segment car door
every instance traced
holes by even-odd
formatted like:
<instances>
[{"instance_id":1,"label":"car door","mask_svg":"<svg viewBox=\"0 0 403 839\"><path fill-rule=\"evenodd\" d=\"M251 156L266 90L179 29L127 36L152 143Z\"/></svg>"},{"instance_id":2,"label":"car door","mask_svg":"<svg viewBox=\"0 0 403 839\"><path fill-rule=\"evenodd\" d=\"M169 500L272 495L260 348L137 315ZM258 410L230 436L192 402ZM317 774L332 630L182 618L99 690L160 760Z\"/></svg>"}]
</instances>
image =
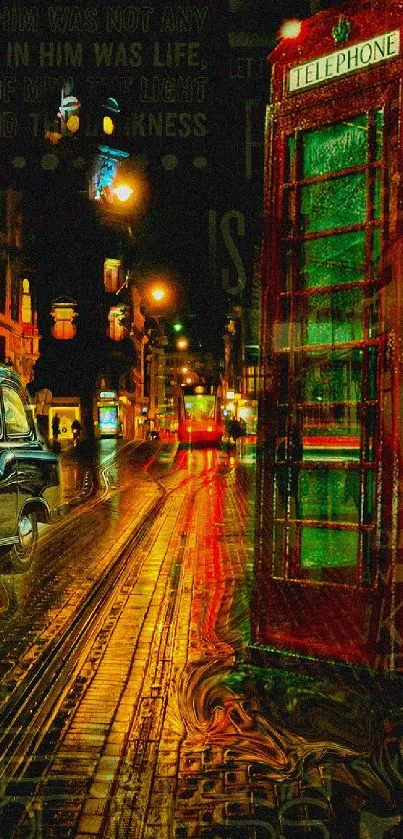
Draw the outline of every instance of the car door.
<instances>
[{"instance_id":1,"label":"car door","mask_svg":"<svg viewBox=\"0 0 403 839\"><path fill-rule=\"evenodd\" d=\"M45 450L41 442L37 439L29 405L23 393L11 383L3 383L2 391L5 423L5 435L10 448L14 453L17 464L18 490L18 512L22 507L28 498L34 497L43 508L49 507L50 498L46 498L50 489L58 486L59 482L58 473L58 458L54 453Z\"/></svg>"},{"instance_id":2,"label":"car door","mask_svg":"<svg viewBox=\"0 0 403 839\"><path fill-rule=\"evenodd\" d=\"M0 549L5 545L9 545L15 536L18 511L18 497L17 464L15 453L5 439L5 434L4 415L0 406Z\"/></svg>"}]
</instances>

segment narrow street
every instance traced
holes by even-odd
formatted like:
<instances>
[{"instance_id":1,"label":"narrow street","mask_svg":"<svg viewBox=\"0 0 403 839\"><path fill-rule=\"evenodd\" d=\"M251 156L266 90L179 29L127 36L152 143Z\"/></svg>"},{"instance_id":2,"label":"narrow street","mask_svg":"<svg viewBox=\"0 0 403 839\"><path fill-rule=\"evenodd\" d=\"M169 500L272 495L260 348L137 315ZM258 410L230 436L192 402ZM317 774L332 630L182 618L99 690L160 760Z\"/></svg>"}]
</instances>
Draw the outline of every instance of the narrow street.
<instances>
[{"instance_id":1,"label":"narrow street","mask_svg":"<svg viewBox=\"0 0 403 839\"><path fill-rule=\"evenodd\" d=\"M291 668L267 668L254 660L248 645L253 565L254 509L254 461L247 451L199 450L158 443L104 452L104 485L97 494L78 505L41 539L37 560L30 574L3 575L4 603L0 628L2 688L0 745L2 764L1 837L107 837L111 839L175 839L181 837L248 839L316 837L398 837L402 828L401 701L398 688L364 685L335 673L311 674L302 662ZM62 459L65 493L73 498L79 476L74 459Z\"/></svg>"}]
</instances>

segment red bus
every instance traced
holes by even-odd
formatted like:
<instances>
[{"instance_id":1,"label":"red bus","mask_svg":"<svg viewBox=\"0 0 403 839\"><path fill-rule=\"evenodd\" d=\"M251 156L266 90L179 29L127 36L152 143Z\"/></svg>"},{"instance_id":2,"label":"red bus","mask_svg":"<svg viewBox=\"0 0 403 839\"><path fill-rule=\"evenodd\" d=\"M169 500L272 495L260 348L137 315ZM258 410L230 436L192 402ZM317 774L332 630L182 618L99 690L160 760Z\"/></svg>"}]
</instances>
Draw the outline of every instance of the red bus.
<instances>
[{"instance_id":1,"label":"red bus","mask_svg":"<svg viewBox=\"0 0 403 839\"><path fill-rule=\"evenodd\" d=\"M178 428L178 439L180 443L197 446L220 446L223 435L223 427L219 417L219 410L217 396L213 393L203 393L201 387L195 388L183 388Z\"/></svg>"}]
</instances>

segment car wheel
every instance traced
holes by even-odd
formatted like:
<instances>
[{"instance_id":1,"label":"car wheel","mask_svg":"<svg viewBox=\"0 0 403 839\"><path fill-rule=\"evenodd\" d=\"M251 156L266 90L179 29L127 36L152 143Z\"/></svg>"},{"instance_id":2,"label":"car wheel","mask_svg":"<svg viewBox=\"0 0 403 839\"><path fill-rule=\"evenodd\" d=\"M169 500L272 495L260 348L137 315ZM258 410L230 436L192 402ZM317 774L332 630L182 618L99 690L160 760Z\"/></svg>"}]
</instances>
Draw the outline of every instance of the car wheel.
<instances>
[{"instance_id":1,"label":"car wheel","mask_svg":"<svg viewBox=\"0 0 403 839\"><path fill-rule=\"evenodd\" d=\"M21 573L28 570L34 557L38 538L37 521L35 512L23 512L19 518L17 532L19 543L13 546L10 556L12 570L16 573Z\"/></svg>"}]
</instances>

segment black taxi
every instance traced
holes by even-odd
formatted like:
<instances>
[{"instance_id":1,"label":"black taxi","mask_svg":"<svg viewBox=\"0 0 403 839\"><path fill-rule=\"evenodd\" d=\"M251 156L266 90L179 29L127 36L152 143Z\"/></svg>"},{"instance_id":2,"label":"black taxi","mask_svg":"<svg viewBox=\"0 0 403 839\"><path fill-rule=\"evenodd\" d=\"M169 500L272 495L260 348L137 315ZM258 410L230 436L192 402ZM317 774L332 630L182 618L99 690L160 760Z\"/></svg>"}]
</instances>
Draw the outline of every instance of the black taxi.
<instances>
[{"instance_id":1,"label":"black taxi","mask_svg":"<svg viewBox=\"0 0 403 839\"><path fill-rule=\"evenodd\" d=\"M46 445L38 436L28 395L18 375L8 367L0 364L0 555L7 554L13 571L19 573L28 570L34 557L38 538L38 522L50 523L52 519L52 500L55 494L55 488L59 486L59 464L57 454L47 449Z\"/></svg>"}]
</instances>

